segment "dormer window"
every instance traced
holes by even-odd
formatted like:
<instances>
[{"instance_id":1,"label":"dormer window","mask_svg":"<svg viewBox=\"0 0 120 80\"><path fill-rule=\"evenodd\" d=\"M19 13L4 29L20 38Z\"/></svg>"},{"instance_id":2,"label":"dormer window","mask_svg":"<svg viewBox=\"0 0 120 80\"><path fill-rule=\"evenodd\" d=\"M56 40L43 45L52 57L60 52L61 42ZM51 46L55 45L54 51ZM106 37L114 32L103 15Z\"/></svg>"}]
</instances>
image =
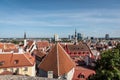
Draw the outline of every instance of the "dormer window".
<instances>
[{"instance_id":1,"label":"dormer window","mask_svg":"<svg viewBox=\"0 0 120 80\"><path fill-rule=\"evenodd\" d=\"M19 62L19 60L14 60L14 64L18 64Z\"/></svg>"},{"instance_id":2,"label":"dormer window","mask_svg":"<svg viewBox=\"0 0 120 80\"><path fill-rule=\"evenodd\" d=\"M0 61L0 66L3 66L5 62L6 61Z\"/></svg>"},{"instance_id":3,"label":"dormer window","mask_svg":"<svg viewBox=\"0 0 120 80\"><path fill-rule=\"evenodd\" d=\"M32 57L29 57L29 59L32 59Z\"/></svg>"},{"instance_id":4,"label":"dormer window","mask_svg":"<svg viewBox=\"0 0 120 80\"><path fill-rule=\"evenodd\" d=\"M85 76L84 75L80 73L78 76L78 78L85 78Z\"/></svg>"}]
</instances>

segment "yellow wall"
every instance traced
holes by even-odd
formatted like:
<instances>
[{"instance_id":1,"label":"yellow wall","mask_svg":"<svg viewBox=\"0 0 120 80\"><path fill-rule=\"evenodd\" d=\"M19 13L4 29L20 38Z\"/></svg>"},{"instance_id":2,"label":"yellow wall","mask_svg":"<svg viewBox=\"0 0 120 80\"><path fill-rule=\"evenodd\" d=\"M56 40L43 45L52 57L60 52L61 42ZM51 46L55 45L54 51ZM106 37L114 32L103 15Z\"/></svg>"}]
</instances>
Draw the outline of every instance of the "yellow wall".
<instances>
[{"instance_id":1,"label":"yellow wall","mask_svg":"<svg viewBox=\"0 0 120 80\"><path fill-rule=\"evenodd\" d=\"M1 73L6 70L7 71L13 72L13 74L16 70L17 68L19 72L17 73L19 74L31 76L35 76L35 65L31 67L24 67L12 68L4 68L0 69L0 73ZM26 72L25 69L25 68L27 68Z\"/></svg>"}]
</instances>

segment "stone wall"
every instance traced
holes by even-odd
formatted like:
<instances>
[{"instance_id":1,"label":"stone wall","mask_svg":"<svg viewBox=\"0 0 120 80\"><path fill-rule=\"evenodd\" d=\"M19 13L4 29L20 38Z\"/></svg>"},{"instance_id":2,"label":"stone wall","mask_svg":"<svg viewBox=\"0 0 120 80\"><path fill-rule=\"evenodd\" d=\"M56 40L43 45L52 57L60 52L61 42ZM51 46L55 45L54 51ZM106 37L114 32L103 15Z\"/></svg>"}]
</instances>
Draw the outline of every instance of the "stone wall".
<instances>
[{"instance_id":1,"label":"stone wall","mask_svg":"<svg viewBox=\"0 0 120 80\"><path fill-rule=\"evenodd\" d=\"M59 79L52 79L40 77L32 77L26 76L14 75L0 75L0 80L61 80Z\"/></svg>"}]
</instances>

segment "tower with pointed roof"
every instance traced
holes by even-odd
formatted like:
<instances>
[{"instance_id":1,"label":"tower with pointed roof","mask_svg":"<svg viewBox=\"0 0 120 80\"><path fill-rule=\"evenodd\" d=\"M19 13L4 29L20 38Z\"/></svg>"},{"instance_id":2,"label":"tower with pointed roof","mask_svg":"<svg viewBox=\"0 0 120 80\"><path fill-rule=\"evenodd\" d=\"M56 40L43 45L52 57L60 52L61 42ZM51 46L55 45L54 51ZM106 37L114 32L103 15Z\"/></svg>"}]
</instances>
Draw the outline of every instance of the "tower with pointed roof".
<instances>
[{"instance_id":1,"label":"tower with pointed roof","mask_svg":"<svg viewBox=\"0 0 120 80\"><path fill-rule=\"evenodd\" d=\"M65 78L68 80L72 80L72 79L74 72L74 68L75 64L74 63L70 57L62 47L59 43L56 43L52 48L51 50L42 61L38 67L42 70L46 72L51 71L53 71L53 75L56 76L54 78L64 79ZM45 72L41 72L39 73L43 73ZM40 77L44 77L46 76L42 76Z\"/></svg>"},{"instance_id":2,"label":"tower with pointed roof","mask_svg":"<svg viewBox=\"0 0 120 80\"><path fill-rule=\"evenodd\" d=\"M24 48L27 44L26 35L26 32L24 32Z\"/></svg>"},{"instance_id":3,"label":"tower with pointed roof","mask_svg":"<svg viewBox=\"0 0 120 80\"><path fill-rule=\"evenodd\" d=\"M75 39L74 44L76 45L78 41L77 40L77 32L75 28Z\"/></svg>"},{"instance_id":4,"label":"tower with pointed roof","mask_svg":"<svg viewBox=\"0 0 120 80\"><path fill-rule=\"evenodd\" d=\"M24 32L24 39L26 39L26 32Z\"/></svg>"}]
</instances>

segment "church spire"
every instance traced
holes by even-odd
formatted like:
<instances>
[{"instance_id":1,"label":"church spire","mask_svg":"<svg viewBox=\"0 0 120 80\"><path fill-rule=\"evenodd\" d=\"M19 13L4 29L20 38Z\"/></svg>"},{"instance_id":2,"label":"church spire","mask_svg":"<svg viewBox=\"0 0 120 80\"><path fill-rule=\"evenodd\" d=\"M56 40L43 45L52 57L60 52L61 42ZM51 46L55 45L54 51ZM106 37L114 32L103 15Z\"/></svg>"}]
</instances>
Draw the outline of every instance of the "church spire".
<instances>
[{"instance_id":1,"label":"church spire","mask_svg":"<svg viewBox=\"0 0 120 80\"><path fill-rule=\"evenodd\" d=\"M74 44L76 45L78 41L77 40L77 32L75 28L75 43Z\"/></svg>"},{"instance_id":2,"label":"church spire","mask_svg":"<svg viewBox=\"0 0 120 80\"><path fill-rule=\"evenodd\" d=\"M27 44L26 35L26 32L24 32L24 48Z\"/></svg>"},{"instance_id":3,"label":"church spire","mask_svg":"<svg viewBox=\"0 0 120 80\"><path fill-rule=\"evenodd\" d=\"M24 32L24 39L26 39L26 32Z\"/></svg>"},{"instance_id":4,"label":"church spire","mask_svg":"<svg viewBox=\"0 0 120 80\"><path fill-rule=\"evenodd\" d=\"M77 37L77 33L75 28L75 37Z\"/></svg>"}]
</instances>

